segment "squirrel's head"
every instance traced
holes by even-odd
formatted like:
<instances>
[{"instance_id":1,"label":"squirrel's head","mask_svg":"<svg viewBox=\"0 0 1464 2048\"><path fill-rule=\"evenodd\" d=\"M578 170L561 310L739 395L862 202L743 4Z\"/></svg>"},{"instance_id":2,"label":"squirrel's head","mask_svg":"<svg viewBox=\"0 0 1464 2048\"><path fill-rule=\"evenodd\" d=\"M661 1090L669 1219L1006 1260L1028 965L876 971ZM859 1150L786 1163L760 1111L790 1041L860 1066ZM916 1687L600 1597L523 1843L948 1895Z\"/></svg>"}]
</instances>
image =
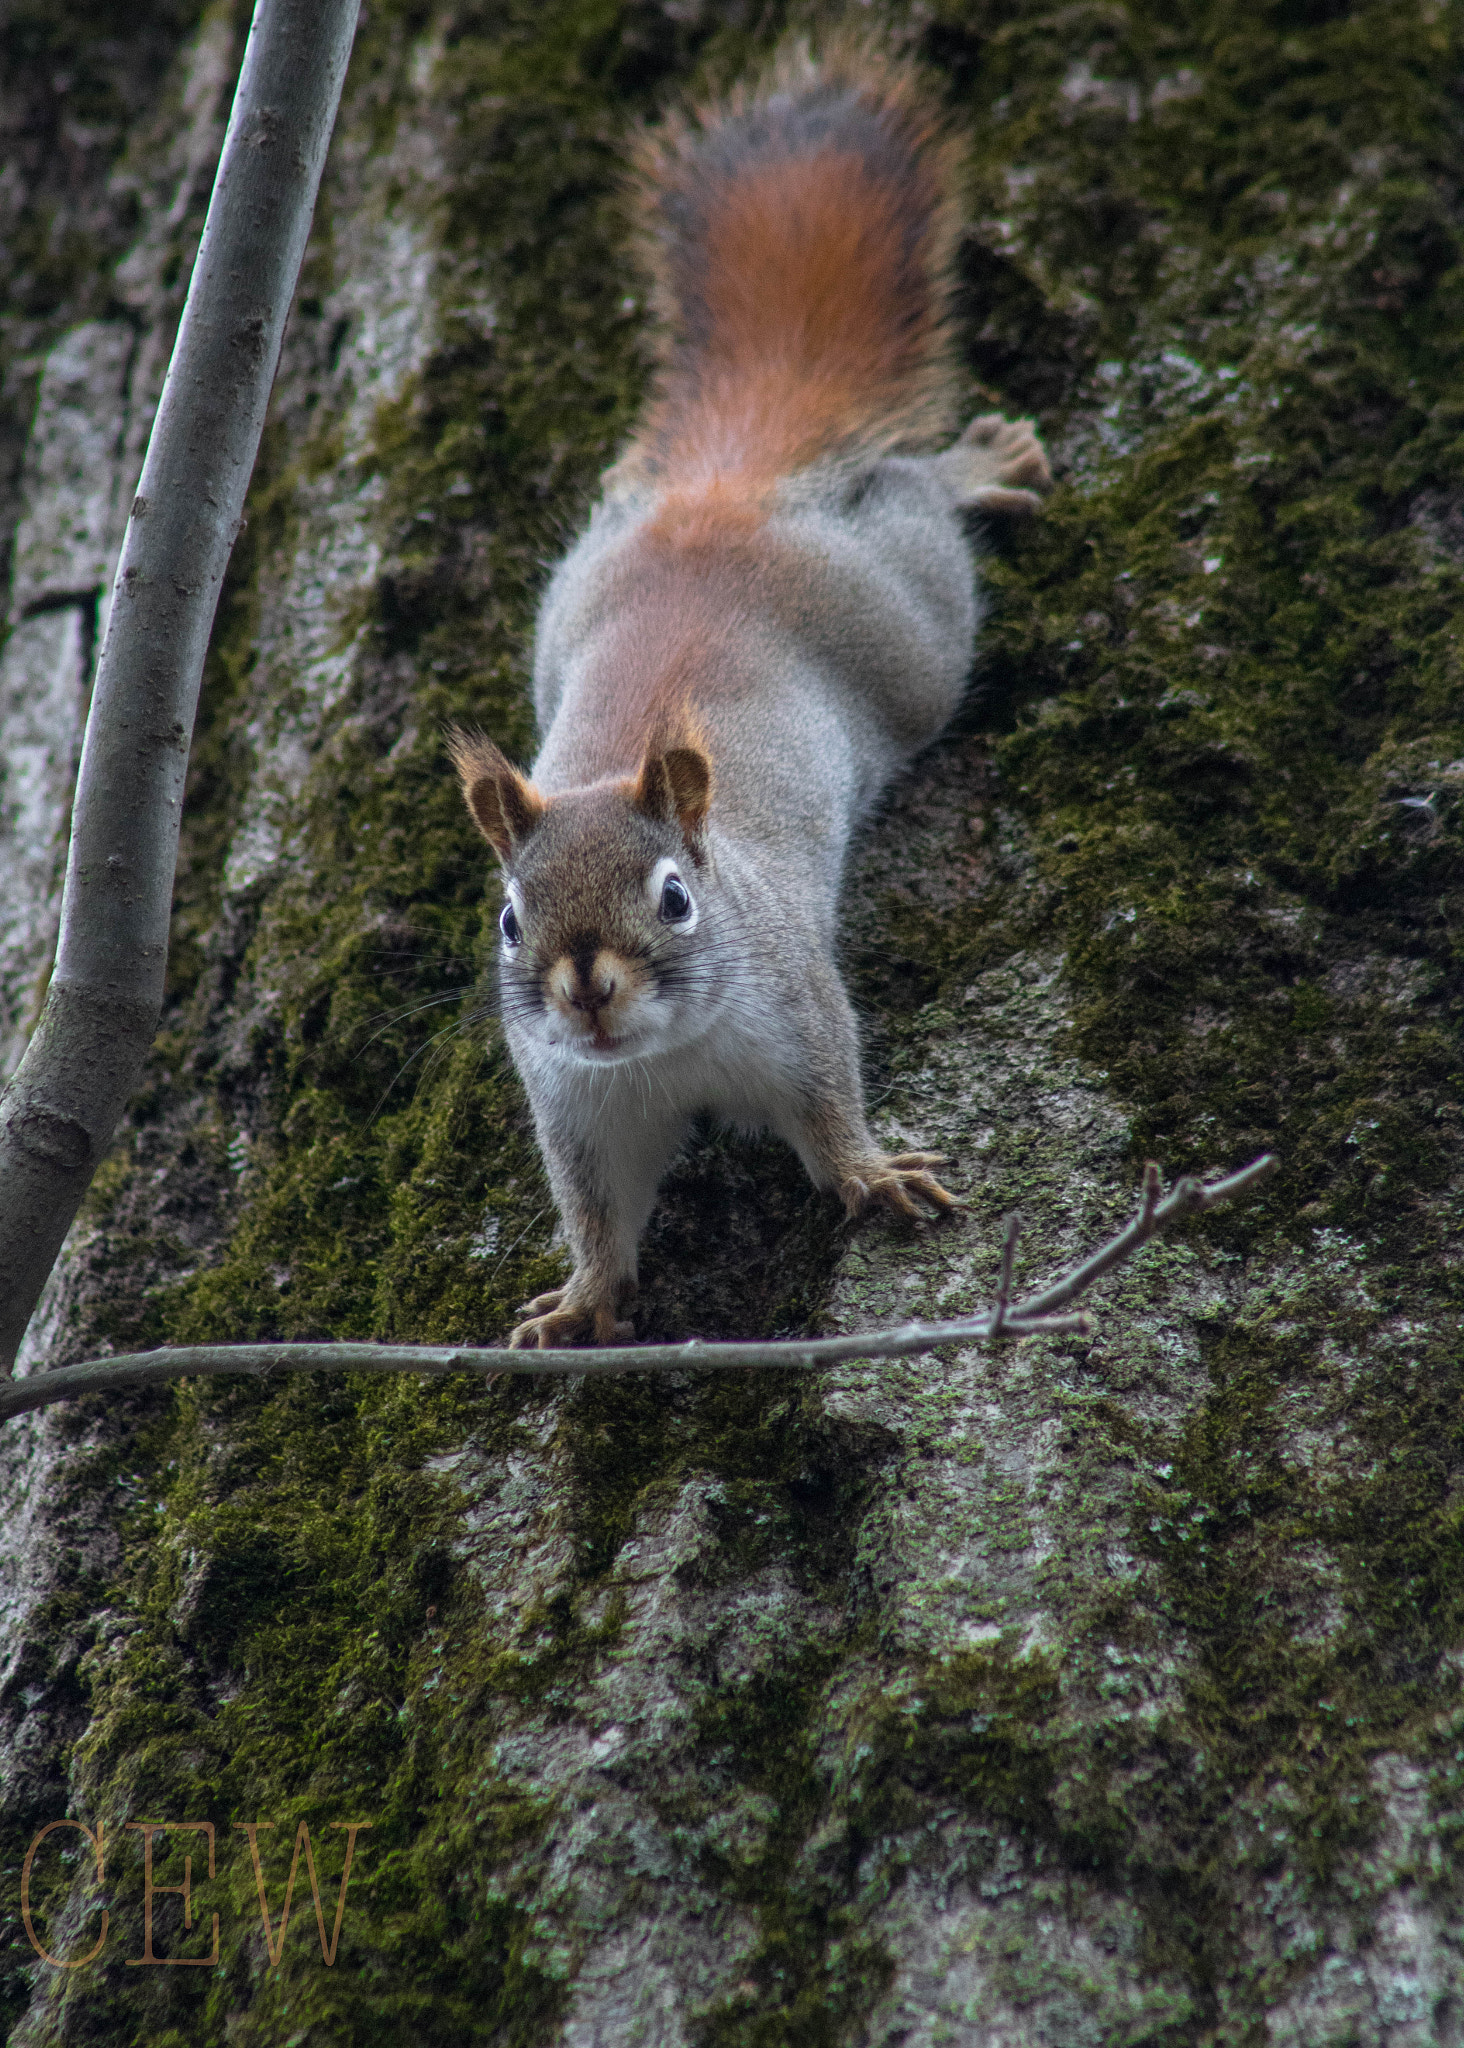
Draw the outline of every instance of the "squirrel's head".
<instances>
[{"instance_id":1,"label":"squirrel's head","mask_svg":"<svg viewBox=\"0 0 1464 2048\"><path fill-rule=\"evenodd\" d=\"M503 1012L542 1045L589 1064L608 1065L688 1042L706 1028L711 977L705 894L710 879L705 830L712 785L711 762L696 739L683 737L648 745L637 776L544 798L485 737L456 731L448 739L470 815L501 861L507 898L500 917Z\"/></svg>"}]
</instances>

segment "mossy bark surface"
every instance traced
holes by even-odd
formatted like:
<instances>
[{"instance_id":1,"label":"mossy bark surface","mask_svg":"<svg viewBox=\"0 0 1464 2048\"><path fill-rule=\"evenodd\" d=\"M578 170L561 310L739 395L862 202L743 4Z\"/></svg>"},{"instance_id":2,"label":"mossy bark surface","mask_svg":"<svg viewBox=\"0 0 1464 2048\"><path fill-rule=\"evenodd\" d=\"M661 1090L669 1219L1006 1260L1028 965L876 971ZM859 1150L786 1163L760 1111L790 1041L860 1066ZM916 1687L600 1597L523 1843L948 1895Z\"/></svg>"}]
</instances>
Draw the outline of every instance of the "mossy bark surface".
<instances>
[{"instance_id":1,"label":"mossy bark surface","mask_svg":"<svg viewBox=\"0 0 1464 2048\"><path fill-rule=\"evenodd\" d=\"M1096 1336L827 1372L613 1381L200 1383L13 1421L0 1445L5 2016L14 2042L644 2044L677 2048L1253 2044L1398 2048L1464 2040L1459 972L1464 912L1464 405L1458 12L1422 1L1068 7L933 1L914 28L973 152L960 307L973 406L1038 416L1060 480L1038 523L977 533L990 605L969 712L891 794L850 871L844 961L867 1027L870 1098L886 1138L948 1151L967 1211L953 1227L847 1226L780 1148L704 1131L667 1183L644 1247L645 1335L789 1333L976 1308L991 1295L1006 1212L1024 1213L1023 1279L1054 1273L1129 1212L1142 1160L1217 1171L1274 1148L1282 1169L1247 1207L1195 1220L1105 1286ZM492 881L444 768L441 725L466 717L525 755L533 604L644 389L644 313L616 186L628 129L675 94L753 62L787 19L609 0L383 4L366 11L248 516L215 633L193 758L164 1035L27 1340L26 1371L155 1342L318 1337L487 1342L564 1266L526 1112L491 1016ZM239 8L52 4L0 22L0 108L17 144L0 338L0 488L11 542L0 845L23 907L0 913L0 1027L22 1044L55 936L51 895L98 608L197 235L244 25ZM255 1823L275 1926L299 1821L311 1824L328 1937L349 1821L359 1834L336 1961L324 1966L304 1865L275 1961L241 1823ZM155 1954L220 1957L212 1968L129 1967L144 1943L142 1821L213 1821L218 1836L154 1836L155 1882L194 1886L154 1901ZM52 1834L31 1865L32 1924L53 1953L104 1952L76 1971L40 1963L19 1920L21 1864L39 1828L66 1815L106 1828L106 1876L80 1834Z\"/></svg>"}]
</instances>

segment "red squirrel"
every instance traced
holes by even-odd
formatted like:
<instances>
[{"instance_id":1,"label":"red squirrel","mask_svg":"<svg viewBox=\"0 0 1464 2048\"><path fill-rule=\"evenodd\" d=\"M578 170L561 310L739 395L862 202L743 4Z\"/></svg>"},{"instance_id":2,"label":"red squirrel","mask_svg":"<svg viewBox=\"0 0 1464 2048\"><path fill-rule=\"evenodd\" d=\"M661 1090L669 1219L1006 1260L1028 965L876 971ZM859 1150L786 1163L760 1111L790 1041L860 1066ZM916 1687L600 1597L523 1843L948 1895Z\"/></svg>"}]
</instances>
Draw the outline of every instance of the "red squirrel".
<instances>
[{"instance_id":1,"label":"red squirrel","mask_svg":"<svg viewBox=\"0 0 1464 2048\"><path fill-rule=\"evenodd\" d=\"M784 1137L819 1188L835 1190L852 1216L875 1202L908 1214L952 1205L929 1153L886 1154L866 1124L856 1022L833 958L837 903L852 832L895 772L942 730L963 697L980 612L963 508L1030 511L1051 478L1033 423L981 416L943 453L958 392L949 332L948 271L957 228L954 149L915 70L852 41L814 57L796 48L724 102L674 118L641 144L636 176L640 239L656 288L661 360L645 414L581 536L551 579L538 619L533 690L543 746L526 778L485 737L458 730L449 741L471 817L502 863L507 898L500 917L503 1017L575 1261L567 1284L530 1302L509 1340L515 1348L626 1340L640 1238L660 1181L698 1111Z\"/></svg>"}]
</instances>

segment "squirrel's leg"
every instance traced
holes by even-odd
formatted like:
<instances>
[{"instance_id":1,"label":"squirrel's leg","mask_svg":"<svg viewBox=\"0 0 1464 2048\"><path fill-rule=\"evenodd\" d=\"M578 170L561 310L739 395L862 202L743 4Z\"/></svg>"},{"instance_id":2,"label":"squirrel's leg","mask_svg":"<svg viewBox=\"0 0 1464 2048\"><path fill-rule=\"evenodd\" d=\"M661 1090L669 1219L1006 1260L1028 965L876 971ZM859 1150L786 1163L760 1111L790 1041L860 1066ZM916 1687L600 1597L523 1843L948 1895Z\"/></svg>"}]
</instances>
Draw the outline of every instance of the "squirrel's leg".
<instances>
[{"instance_id":1,"label":"squirrel's leg","mask_svg":"<svg viewBox=\"0 0 1464 2048\"><path fill-rule=\"evenodd\" d=\"M817 979L818 1034L810 1034L802 1097L794 1114L779 1119L778 1129L798 1153L816 1186L837 1192L851 1218L877 1203L909 1217L921 1215L916 1198L938 1214L959 1206L958 1199L941 1184L931 1169L944 1163L941 1155L923 1152L888 1154L877 1145L866 1124L855 1020L843 986L831 965Z\"/></svg>"},{"instance_id":2,"label":"squirrel's leg","mask_svg":"<svg viewBox=\"0 0 1464 2048\"><path fill-rule=\"evenodd\" d=\"M1051 470L1034 422L1030 420L1011 421L993 413L973 419L955 444L929 461L951 490L958 506L1011 514L1029 514L1039 509L1040 495L1051 487Z\"/></svg>"},{"instance_id":3,"label":"squirrel's leg","mask_svg":"<svg viewBox=\"0 0 1464 2048\"><path fill-rule=\"evenodd\" d=\"M583 1344L604 1345L632 1339L635 1330L626 1315L637 1285L637 1245L661 1179L683 1140L686 1119L678 1113L649 1114L644 1094L618 1069L605 1093L547 1101L530 1085L538 1133L552 1188L568 1236L574 1264L568 1283L533 1299L508 1339L511 1348L545 1348Z\"/></svg>"}]
</instances>

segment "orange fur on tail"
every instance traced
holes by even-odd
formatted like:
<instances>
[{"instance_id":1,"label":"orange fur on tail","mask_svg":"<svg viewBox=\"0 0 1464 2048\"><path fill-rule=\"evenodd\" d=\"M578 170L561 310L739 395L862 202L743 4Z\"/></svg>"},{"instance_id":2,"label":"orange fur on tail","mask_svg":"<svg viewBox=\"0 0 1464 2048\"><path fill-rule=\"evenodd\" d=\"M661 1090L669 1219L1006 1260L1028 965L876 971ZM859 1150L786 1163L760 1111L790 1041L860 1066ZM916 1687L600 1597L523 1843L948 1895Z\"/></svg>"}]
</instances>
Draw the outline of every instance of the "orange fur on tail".
<instances>
[{"instance_id":1,"label":"orange fur on tail","mask_svg":"<svg viewBox=\"0 0 1464 2048\"><path fill-rule=\"evenodd\" d=\"M642 144L637 167L640 225L663 326L661 370L644 423L623 460L630 474L698 495L714 480L734 479L733 494L748 496L826 457L922 445L949 428L955 395L947 332L946 277L957 222L953 152L916 73L864 46L845 42L815 61L802 51L787 55L761 85L674 122Z\"/></svg>"}]
</instances>

